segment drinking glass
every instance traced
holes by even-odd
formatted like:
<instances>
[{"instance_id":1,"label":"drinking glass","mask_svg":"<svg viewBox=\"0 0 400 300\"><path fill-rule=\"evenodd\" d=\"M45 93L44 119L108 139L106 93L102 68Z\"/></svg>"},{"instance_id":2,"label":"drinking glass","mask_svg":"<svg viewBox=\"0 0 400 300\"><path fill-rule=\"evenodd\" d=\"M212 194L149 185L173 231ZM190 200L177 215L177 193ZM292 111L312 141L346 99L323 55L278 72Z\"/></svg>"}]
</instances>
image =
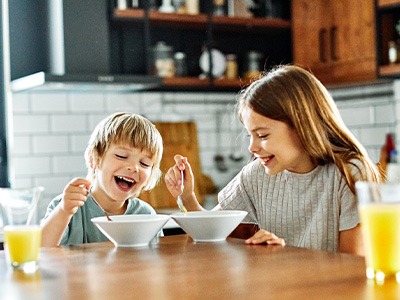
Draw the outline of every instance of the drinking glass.
<instances>
[{"instance_id":1,"label":"drinking glass","mask_svg":"<svg viewBox=\"0 0 400 300\"><path fill-rule=\"evenodd\" d=\"M361 181L356 183L357 199L365 250L366 272L367 278L375 279L377 283L383 283L386 278L394 278L400 283L400 184L392 183L379 183L363 182Z\"/></svg>"},{"instance_id":2,"label":"drinking glass","mask_svg":"<svg viewBox=\"0 0 400 300\"><path fill-rule=\"evenodd\" d=\"M21 190L8 188L0 188L0 198L1 210L4 228L4 246L7 260L12 268L22 270L28 272L34 272L38 267L39 256L41 241L41 230L37 213L37 205L42 196L43 190L42 186L37 188Z\"/></svg>"}]
</instances>

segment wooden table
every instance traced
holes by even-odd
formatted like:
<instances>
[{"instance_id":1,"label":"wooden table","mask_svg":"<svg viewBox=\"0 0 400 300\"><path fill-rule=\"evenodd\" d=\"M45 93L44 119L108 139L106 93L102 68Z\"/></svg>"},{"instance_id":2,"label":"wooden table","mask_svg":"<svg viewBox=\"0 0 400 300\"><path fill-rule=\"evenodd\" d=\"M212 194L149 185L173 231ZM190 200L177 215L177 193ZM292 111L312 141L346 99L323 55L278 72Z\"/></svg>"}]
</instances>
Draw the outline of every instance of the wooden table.
<instances>
[{"instance_id":1,"label":"wooden table","mask_svg":"<svg viewBox=\"0 0 400 300\"><path fill-rule=\"evenodd\" d=\"M152 243L149 247L135 248L116 248L110 243L87 244L76 246L48 248L41 248L41 269L34 274L29 275L7 269L4 252L0 251L0 299L182 299L339 299L400 299L400 286L393 282L388 282L381 286L367 280L364 273L365 266L363 257L290 247L259 245L245 245L242 239L228 238L226 242L216 243L195 243L186 234L159 238L158 243Z\"/></svg>"}]
</instances>

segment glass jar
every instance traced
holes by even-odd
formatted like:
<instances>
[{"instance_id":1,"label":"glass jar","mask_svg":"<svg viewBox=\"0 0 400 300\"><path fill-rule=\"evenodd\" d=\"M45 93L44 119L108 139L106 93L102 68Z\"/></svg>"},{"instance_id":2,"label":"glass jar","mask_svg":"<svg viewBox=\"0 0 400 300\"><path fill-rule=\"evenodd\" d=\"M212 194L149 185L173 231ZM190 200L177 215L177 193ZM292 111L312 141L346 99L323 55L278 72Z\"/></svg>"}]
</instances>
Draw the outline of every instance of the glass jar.
<instances>
[{"instance_id":1,"label":"glass jar","mask_svg":"<svg viewBox=\"0 0 400 300\"><path fill-rule=\"evenodd\" d=\"M263 57L262 53L255 51L251 51L247 53L246 57L245 72L244 77L248 79L254 78L258 78L261 74L262 67L261 64Z\"/></svg>"},{"instance_id":2,"label":"glass jar","mask_svg":"<svg viewBox=\"0 0 400 300\"><path fill-rule=\"evenodd\" d=\"M175 75L175 71L173 53L173 47L169 45L162 41L159 41L152 50L153 56L153 74L162 77L172 77Z\"/></svg>"},{"instance_id":3,"label":"glass jar","mask_svg":"<svg viewBox=\"0 0 400 300\"><path fill-rule=\"evenodd\" d=\"M175 76L182 77L187 76L188 72L187 70L186 59L186 54L182 52L176 52L174 56L175 70Z\"/></svg>"},{"instance_id":4,"label":"glass jar","mask_svg":"<svg viewBox=\"0 0 400 300\"><path fill-rule=\"evenodd\" d=\"M226 66L225 77L228 79L234 79L238 78L238 71L237 56L234 54L227 54L226 57Z\"/></svg>"}]
</instances>

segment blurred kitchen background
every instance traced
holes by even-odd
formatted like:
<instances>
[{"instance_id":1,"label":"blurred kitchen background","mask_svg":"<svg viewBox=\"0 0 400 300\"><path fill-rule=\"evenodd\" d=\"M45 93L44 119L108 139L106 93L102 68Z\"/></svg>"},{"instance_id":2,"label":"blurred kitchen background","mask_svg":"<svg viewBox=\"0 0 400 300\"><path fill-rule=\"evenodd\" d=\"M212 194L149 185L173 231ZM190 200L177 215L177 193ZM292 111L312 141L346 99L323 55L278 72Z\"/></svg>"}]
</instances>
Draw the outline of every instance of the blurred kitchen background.
<instances>
[{"instance_id":1,"label":"blurred kitchen background","mask_svg":"<svg viewBox=\"0 0 400 300\"><path fill-rule=\"evenodd\" d=\"M218 31L210 27L207 15L223 14L218 20L236 28L226 34L232 36L222 44L208 43L206 49L193 50L186 43L176 39L166 40L166 45L172 45L187 57L187 71L181 76L190 78L173 83L175 76L154 74L154 56L146 64L146 52L134 47L139 46L153 53L157 44L156 39L150 38L157 30L151 27L146 18L158 17L140 1L102 1L52 0L46 1L15 0L2 3L3 23L5 10L9 9L10 23L9 29L10 47L10 79L15 83L12 92L7 77L7 61L3 60L3 93L0 103L3 110L1 118L2 143L1 184L19 188L27 188L39 185L45 187L45 198L41 206L41 214L50 200L62 192L65 185L74 177L87 175L83 155L89 136L97 122L113 112L128 111L140 114L155 122L194 122L196 126L201 172L211 179L216 189L205 200L214 206L216 193L249 161L248 142L241 125L234 114L234 107L237 95L246 82L244 65L250 66L238 59L238 75L242 80L219 82L227 73L206 73L218 65L218 54L229 54L228 50L235 50L236 57L245 56L254 47L270 65L261 64L260 69L267 68L278 62L287 63L296 62L302 58L296 51L298 42L294 24L301 24L295 21L293 8L303 4L312 11L311 1L282 1L285 5L269 13L257 6L261 1L256 1L250 6L243 1L243 6L234 8L242 15L232 15L232 2L237 6L240 1L222 1L222 7L215 5L219 10L203 13L213 5L200 4L193 20L187 11L181 14L191 26L203 17L205 26L194 30L208 42L218 38L225 29L210 38L210 31ZM381 75L380 66L389 65L385 47L379 47L381 35L376 33L376 15L384 18L386 26L395 24L400 13L399 4L391 4L394 11L389 16L383 16L377 3L371 0L360 0L373 18L368 24L373 30L374 44L367 46L373 48L373 77L366 71L367 76L352 73L345 79L339 75L331 80L327 74L335 73L331 65L321 73L321 79L327 86L338 106L346 124L366 148L374 161L378 162L381 149L389 132L398 138L400 115L400 82L396 78L399 73ZM130 23L124 23L138 12L144 13L145 20L139 26L140 36L146 36L132 47L132 39L124 43L119 49L131 49L139 52L121 61L133 64L131 69L110 68L109 64L121 66L121 62L109 57L118 53L103 45L117 43L117 37L134 38L137 30L124 31ZM248 33L256 45L225 45L243 37L240 29L244 18L279 20L280 35L271 34L271 28L275 28L275 23L264 25L268 29ZM121 78L120 85L109 86L107 82L88 82L76 70L93 67L98 68L92 70L104 75L108 72L134 76L137 80L135 86L126 86L133 77ZM60 4L65 36L64 61L60 69L51 57L49 41L60 35L59 29L50 30L60 19ZM44 80L57 78L60 82L29 89L15 84L16 80L44 70L47 74L38 76ZM77 36L86 39L92 34L89 51L73 41L70 30ZM51 76L48 72L64 72L72 68L76 81L72 84L64 77ZM168 6L169 1L147 1L154 4L156 9ZM198 65L202 55L206 55L204 68ZM213 57L213 52L208 50L217 50L215 60L211 62L207 54ZM173 163L173 157L163 157L169 166ZM271 43L263 48L264 38L269 38ZM113 25L119 33L109 35ZM3 56L7 60L7 49L3 46ZM202 74L206 83L197 81ZM227 18L238 21L233 26ZM132 60L140 61L142 65L135 65ZM287 50L272 50L276 46ZM317 77L321 68L315 68ZM265 1L271 5L278 1ZM2 23L3 34L7 26ZM87 18L89 9L91 18ZM173 16L178 14L176 9Z\"/></svg>"}]
</instances>

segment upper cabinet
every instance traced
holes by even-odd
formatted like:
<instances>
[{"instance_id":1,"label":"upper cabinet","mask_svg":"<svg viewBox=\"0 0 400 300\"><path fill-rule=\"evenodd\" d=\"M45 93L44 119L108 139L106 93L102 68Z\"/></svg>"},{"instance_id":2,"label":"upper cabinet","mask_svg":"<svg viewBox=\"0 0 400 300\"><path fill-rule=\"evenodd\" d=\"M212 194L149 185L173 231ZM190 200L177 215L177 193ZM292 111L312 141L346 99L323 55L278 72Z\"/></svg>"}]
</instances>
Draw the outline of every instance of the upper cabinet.
<instances>
[{"instance_id":1,"label":"upper cabinet","mask_svg":"<svg viewBox=\"0 0 400 300\"><path fill-rule=\"evenodd\" d=\"M377 3L377 19L378 45L378 57L379 75L382 77L400 77L400 4L400 0L379 0Z\"/></svg>"},{"instance_id":2,"label":"upper cabinet","mask_svg":"<svg viewBox=\"0 0 400 300\"><path fill-rule=\"evenodd\" d=\"M249 83L252 77L247 75L254 67L261 71L267 69L276 64L292 62L292 48L290 10L290 1L271 1L279 6L279 15L254 17L232 16L227 16L227 1L225 1L225 15L215 15L212 0L200 1L199 13L195 15L184 13L165 13L155 9L149 9L145 7L120 9L114 6L110 10L109 28L111 42L112 72L119 74L157 75L157 62L158 58L165 63L160 66L166 68L165 73L158 74L163 77L163 88L170 90L195 90L199 89L216 90L238 90ZM175 72L169 73L168 59L172 58L175 65L178 53L184 64L185 72L181 73ZM226 72L229 67L237 76L228 78Z\"/></svg>"},{"instance_id":3,"label":"upper cabinet","mask_svg":"<svg viewBox=\"0 0 400 300\"><path fill-rule=\"evenodd\" d=\"M376 63L377 59L376 48L375 5L373 0L329 0L325 1L317 0L292 0L291 8L292 12L293 56L295 63L310 69L323 83L328 84L358 82L372 80L377 78Z\"/></svg>"}]
</instances>

